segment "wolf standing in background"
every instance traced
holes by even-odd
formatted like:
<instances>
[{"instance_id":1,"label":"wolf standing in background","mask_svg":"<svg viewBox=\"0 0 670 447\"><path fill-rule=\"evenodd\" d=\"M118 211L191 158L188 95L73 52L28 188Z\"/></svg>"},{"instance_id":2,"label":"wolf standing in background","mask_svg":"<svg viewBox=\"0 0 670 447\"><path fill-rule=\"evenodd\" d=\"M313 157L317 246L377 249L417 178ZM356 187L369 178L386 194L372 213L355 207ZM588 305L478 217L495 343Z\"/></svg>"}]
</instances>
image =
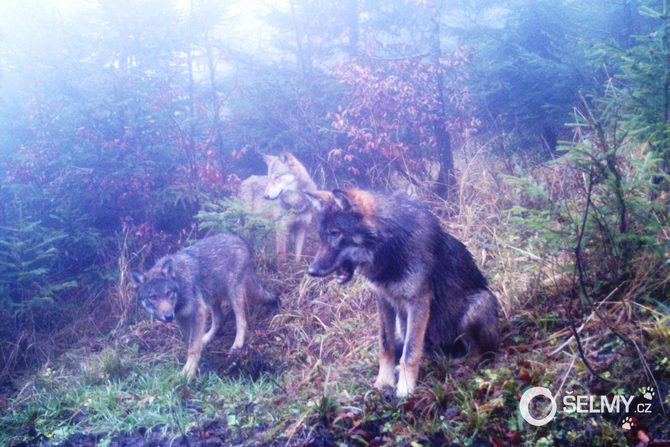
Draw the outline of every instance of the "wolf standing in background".
<instances>
[{"instance_id":1,"label":"wolf standing in background","mask_svg":"<svg viewBox=\"0 0 670 447\"><path fill-rule=\"evenodd\" d=\"M182 373L191 379L196 373L202 350L215 336L223 320L222 304L228 299L234 312L236 325L236 335L231 350L239 349L243 347L247 327L246 312L247 300L255 298L265 303L275 303L277 299L263 288L255 271L254 259L246 243L238 237L230 234L222 234L203 239L192 246L158 260L155 266L143 275L138 273L133 274L134 281L138 285L137 296L144 308L162 322L171 322L175 317L187 340L188 354ZM205 333L208 312L213 316L210 329Z\"/></svg>"},{"instance_id":2,"label":"wolf standing in background","mask_svg":"<svg viewBox=\"0 0 670 447\"><path fill-rule=\"evenodd\" d=\"M292 154L285 152L278 156L261 154L268 167L268 177L258 176L252 176L244 180L240 186L240 197L244 202L249 204L254 211L266 215L272 220L277 222L276 231L276 252L279 260L283 261L287 252L287 246L290 238L294 245L296 257L300 257L302 253L306 231L312 220L312 212L309 200L303 194L308 191L316 191L316 186L303 164ZM264 200L259 200L261 190Z\"/></svg>"},{"instance_id":3,"label":"wolf standing in background","mask_svg":"<svg viewBox=\"0 0 670 447\"><path fill-rule=\"evenodd\" d=\"M309 268L309 275L322 277L335 273L338 282L343 285L352 278L356 268L369 280L377 294L377 303L380 317L379 372L374 387L395 386L396 340L402 342L396 393L399 398L414 392L423 350L442 350L450 354L465 349L484 354L496 351L498 342L498 301L488 289L486 281L465 246L442 229L436 217L421 204L396 195L389 197L366 191L352 189L307 193L319 213L321 244L314 261Z\"/></svg>"}]
</instances>

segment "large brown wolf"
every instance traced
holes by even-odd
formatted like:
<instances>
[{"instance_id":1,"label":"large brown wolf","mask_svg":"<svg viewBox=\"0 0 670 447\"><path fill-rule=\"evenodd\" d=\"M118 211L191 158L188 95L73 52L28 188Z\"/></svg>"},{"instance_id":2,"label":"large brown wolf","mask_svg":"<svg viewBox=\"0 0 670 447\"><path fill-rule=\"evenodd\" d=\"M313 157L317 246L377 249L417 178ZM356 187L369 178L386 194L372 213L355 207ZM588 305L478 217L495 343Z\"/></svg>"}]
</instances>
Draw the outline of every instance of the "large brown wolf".
<instances>
[{"instance_id":1,"label":"large brown wolf","mask_svg":"<svg viewBox=\"0 0 670 447\"><path fill-rule=\"evenodd\" d=\"M187 340L188 356L181 373L191 378L196 374L202 350L215 336L223 321L222 305L228 300L235 314L236 334L231 350L242 348L247 328L246 311L248 300L254 298L265 303L276 303L276 298L263 288L255 271L253 257L246 243L238 237L230 234L221 234L203 239L193 245L174 254L163 257L146 274L134 273L133 278L137 286L137 297L147 311L161 321L170 322L175 318ZM211 328L204 333L209 312L212 316Z\"/></svg>"},{"instance_id":2,"label":"large brown wolf","mask_svg":"<svg viewBox=\"0 0 670 447\"><path fill-rule=\"evenodd\" d=\"M242 201L250 205L253 211L265 216L276 223L276 251L279 261L285 260L289 239L294 244L296 258L302 255L306 231L312 220L312 212L309 200L303 194L308 191L316 191L316 186L303 164L292 154L285 152L278 156L262 154L264 160L268 167L268 177L258 176L252 176L244 180L240 186L240 197Z\"/></svg>"},{"instance_id":3,"label":"large brown wolf","mask_svg":"<svg viewBox=\"0 0 670 447\"><path fill-rule=\"evenodd\" d=\"M466 247L442 229L436 217L421 204L397 195L387 197L372 192L352 189L307 193L318 211L321 243L315 259L308 269L311 276L326 276L334 273L339 283L344 284L352 278L356 269L368 279L377 293L377 301L380 318L379 371L374 387L395 386L396 340L401 342L396 395L403 398L414 391L424 348L431 350L439 349L452 354L472 349L482 354L495 351L498 343L498 303Z\"/></svg>"}]
</instances>

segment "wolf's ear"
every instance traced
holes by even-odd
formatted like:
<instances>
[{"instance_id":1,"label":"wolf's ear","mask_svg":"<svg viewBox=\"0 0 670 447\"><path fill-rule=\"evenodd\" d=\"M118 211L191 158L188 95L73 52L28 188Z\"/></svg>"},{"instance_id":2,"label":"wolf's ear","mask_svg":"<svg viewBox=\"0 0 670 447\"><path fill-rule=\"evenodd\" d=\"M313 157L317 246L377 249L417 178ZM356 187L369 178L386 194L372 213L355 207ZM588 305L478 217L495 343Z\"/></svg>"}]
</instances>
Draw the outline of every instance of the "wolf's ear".
<instances>
[{"instance_id":1,"label":"wolf's ear","mask_svg":"<svg viewBox=\"0 0 670 447\"><path fill-rule=\"evenodd\" d=\"M317 212L321 212L326 208L327 204L332 201L332 193L325 191L316 191L312 192L306 191L304 193L307 198L310 202L312 206Z\"/></svg>"},{"instance_id":2,"label":"wolf's ear","mask_svg":"<svg viewBox=\"0 0 670 447\"><path fill-rule=\"evenodd\" d=\"M296 157L290 152L286 151L283 151L279 156L279 160L284 163L291 165L301 164L300 163Z\"/></svg>"},{"instance_id":3,"label":"wolf's ear","mask_svg":"<svg viewBox=\"0 0 670 447\"><path fill-rule=\"evenodd\" d=\"M258 152L261 156L266 164L267 165L269 166L273 160L274 160L278 157L272 155L268 155L260 152Z\"/></svg>"},{"instance_id":4,"label":"wolf's ear","mask_svg":"<svg viewBox=\"0 0 670 447\"><path fill-rule=\"evenodd\" d=\"M341 210L346 212L351 210L352 207L351 202L347 194L344 190L337 189L333 191L333 197L336 204Z\"/></svg>"},{"instance_id":5,"label":"wolf's ear","mask_svg":"<svg viewBox=\"0 0 670 447\"><path fill-rule=\"evenodd\" d=\"M136 272L132 272L131 277L132 280L135 285L138 286L144 283L145 281L145 277L142 273Z\"/></svg>"},{"instance_id":6,"label":"wolf's ear","mask_svg":"<svg viewBox=\"0 0 670 447\"><path fill-rule=\"evenodd\" d=\"M166 278L175 279L176 277L176 273L174 269L174 264L172 259L167 259L169 260L166 260L161 269L161 271L162 275Z\"/></svg>"}]
</instances>

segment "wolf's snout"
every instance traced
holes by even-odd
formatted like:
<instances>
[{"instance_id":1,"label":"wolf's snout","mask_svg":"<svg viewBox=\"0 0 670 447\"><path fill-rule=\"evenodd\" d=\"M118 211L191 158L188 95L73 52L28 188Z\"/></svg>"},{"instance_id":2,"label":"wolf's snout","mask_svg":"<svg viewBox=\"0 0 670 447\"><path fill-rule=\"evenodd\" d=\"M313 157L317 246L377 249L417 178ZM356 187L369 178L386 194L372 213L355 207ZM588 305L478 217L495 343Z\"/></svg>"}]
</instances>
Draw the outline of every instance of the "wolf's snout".
<instances>
[{"instance_id":1,"label":"wolf's snout","mask_svg":"<svg viewBox=\"0 0 670 447\"><path fill-rule=\"evenodd\" d=\"M283 191L284 190L274 191L270 191L266 190L263 195L264 199L269 200L274 200L278 198L281 194Z\"/></svg>"},{"instance_id":2,"label":"wolf's snout","mask_svg":"<svg viewBox=\"0 0 670 447\"><path fill-rule=\"evenodd\" d=\"M163 317L164 321L168 323L173 321L174 317L174 313L167 313L163 315Z\"/></svg>"},{"instance_id":3,"label":"wolf's snout","mask_svg":"<svg viewBox=\"0 0 670 447\"><path fill-rule=\"evenodd\" d=\"M319 274L319 269L313 265L310 265L308 268L308 274L311 276L322 276L320 275Z\"/></svg>"},{"instance_id":4,"label":"wolf's snout","mask_svg":"<svg viewBox=\"0 0 670 447\"><path fill-rule=\"evenodd\" d=\"M317 264L316 260L315 262L311 264L308 268L308 274L311 276L319 277L323 277L328 275L332 273L333 269L325 269Z\"/></svg>"}]
</instances>

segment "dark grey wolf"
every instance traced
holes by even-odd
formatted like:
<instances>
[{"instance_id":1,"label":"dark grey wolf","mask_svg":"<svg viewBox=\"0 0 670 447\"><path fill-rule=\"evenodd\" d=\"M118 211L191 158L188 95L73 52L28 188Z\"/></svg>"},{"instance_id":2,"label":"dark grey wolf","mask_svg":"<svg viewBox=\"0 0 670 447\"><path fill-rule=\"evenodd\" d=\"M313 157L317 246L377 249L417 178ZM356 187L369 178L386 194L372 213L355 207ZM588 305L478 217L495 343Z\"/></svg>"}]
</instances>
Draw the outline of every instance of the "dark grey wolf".
<instances>
[{"instance_id":1,"label":"dark grey wolf","mask_svg":"<svg viewBox=\"0 0 670 447\"><path fill-rule=\"evenodd\" d=\"M229 234L221 234L203 239L191 246L157 261L154 267L144 274L134 273L133 278L137 286L137 297L144 308L162 322L171 322L174 318L180 326L187 340L188 351L187 360L181 372L191 379L196 374L202 350L215 336L224 318L222 306L228 300L235 314L236 334L231 350L243 348L247 326L246 309L249 299L255 299L267 303L276 303L276 297L264 289L260 282L255 270L253 257L246 243L239 237ZM212 319L211 328L205 333L206 319L211 312Z\"/></svg>"},{"instance_id":2,"label":"dark grey wolf","mask_svg":"<svg viewBox=\"0 0 670 447\"><path fill-rule=\"evenodd\" d=\"M466 247L442 228L437 218L421 204L398 195L388 197L362 190L351 189L306 193L317 209L321 244L314 261L309 268L309 275L323 277L334 273L340 284L350 281L356 269L367 278L376 292L380 321L380 369L374 387L395 386L396 340L401 342L396 395L402 398L413 392L424 350L433 351L438 349L452 354L465 349L484 354L496 351L498 343L498 301L488 288L485 280Z\"/></svg>"},{"instance_id":3,"label":"dark grey wolf","mask_svg":"<svg viewBox=\"0 0 670 447\"><path fill-rule=\"evenodd\" d=\"M296 258L302 255L306 231L312 221L312 209L309 201L303 193L316 190L316 186L303 164L294 156L287 151L277 156L261 154L268 167L268 176L252 176L246 179L241 183L239 196L243 202L249 204L253 212L259 213L276 222L276 251L278 260L283 261L286 255L289 240L294 244ZM259 197L262 190L263 200Z\"/></svg>"}]
</instances>

